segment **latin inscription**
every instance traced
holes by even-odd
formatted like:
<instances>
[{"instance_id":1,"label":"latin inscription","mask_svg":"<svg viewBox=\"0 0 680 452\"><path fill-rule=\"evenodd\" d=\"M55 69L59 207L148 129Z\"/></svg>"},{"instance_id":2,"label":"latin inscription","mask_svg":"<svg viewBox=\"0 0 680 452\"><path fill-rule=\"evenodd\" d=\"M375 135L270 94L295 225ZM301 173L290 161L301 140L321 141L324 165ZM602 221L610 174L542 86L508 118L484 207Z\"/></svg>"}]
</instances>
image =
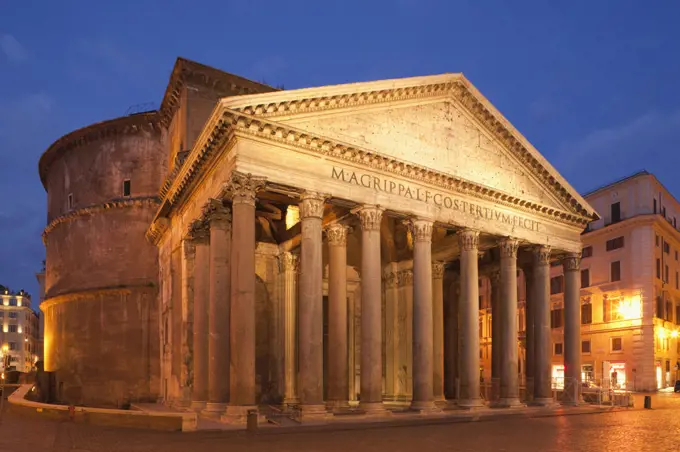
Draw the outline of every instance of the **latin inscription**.
<instances>
[{"instance_id":1,"label":"latin inscription","mask_svg":"<svg viewBox=\"0 0 680 452\"><path fill-rule=\"evenodd\" d=\"M360 186L377 191L395 195L429 204L433 204L441 208L453 210L478 218L538 232L540 223L534 220L515 215L505 213L501 211L483 206L438 192L411 186L385 178L381 178L367 173L359 173L341 168L332 167L332 178L350 184Z\"/></svg>"}]
</instances>

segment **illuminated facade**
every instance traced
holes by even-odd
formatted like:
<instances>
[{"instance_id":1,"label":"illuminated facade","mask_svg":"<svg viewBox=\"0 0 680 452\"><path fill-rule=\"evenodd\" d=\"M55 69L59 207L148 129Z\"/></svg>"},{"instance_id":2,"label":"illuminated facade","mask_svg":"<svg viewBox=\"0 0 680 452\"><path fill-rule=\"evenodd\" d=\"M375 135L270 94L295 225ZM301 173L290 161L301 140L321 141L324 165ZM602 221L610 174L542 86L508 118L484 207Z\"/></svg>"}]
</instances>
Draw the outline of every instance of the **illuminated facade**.
<instances>
[{"instance_id":1,"label":"illuminated facade","mask_svg":"<svg viewBox=\"0 0 680 452\"><path fill-rule=\"evenodd\" d=\"M581 271L581 316L582 364L583 376L594 384L634 390L652 390L673 385L678 375L677 371L680 358L680 262L678 258L680 251L680 204L652 174L641 172L586 194L585 198L603 217L593 222L582 236L583 244ZM561 373L563 340L563 278L560 266L551 269L551 290L554 376L559 378Z\"/></svg>"},{"instance_id":2,"label":"illuminated facade","mask_svg":"<svg viewBox=\"0 0 680 452\"><path fill-rule=\"evenodd\" d=\"M4 361L0 362L1 370L15 370L30 373L39 357L39 317L32 309L30 296L22 291L15 293L5 289L0 292L0 322L2 329L0 333L1 351L2 355L9 354L12 358L8 369L2 368Z\"/></svg>"}]
</instances>

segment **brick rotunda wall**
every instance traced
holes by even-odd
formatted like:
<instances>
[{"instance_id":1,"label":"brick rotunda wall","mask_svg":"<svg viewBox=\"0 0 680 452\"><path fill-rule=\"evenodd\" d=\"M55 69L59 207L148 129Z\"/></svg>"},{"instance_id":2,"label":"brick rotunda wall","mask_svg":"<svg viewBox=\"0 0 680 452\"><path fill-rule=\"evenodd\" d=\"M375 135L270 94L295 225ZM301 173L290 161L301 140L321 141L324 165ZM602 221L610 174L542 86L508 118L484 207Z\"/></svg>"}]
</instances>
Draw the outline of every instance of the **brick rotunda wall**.
<instances>
[{"instance_id":1,"label":"brick rotunda wall","mask_svg":"<svg viewBox=\"0 0 680 452\"><path fill-rule=\"evenodd\" d=\"M95 124L62 137L47 150L40 160L40 175L48 195L48 224L42 236L46 247L45 300L41 306L45 319L45 369L56 373L58 401L69 404L95 406L122 406L129 402L157 400L159 390L159 346L157 292L158 280L157 248L145 240L145 233L158 207L157 193L166 173L165 136L156 113L144 113ZM124 195L124 180L130 180L130 195Z\"/></svg>"}]
</instances>

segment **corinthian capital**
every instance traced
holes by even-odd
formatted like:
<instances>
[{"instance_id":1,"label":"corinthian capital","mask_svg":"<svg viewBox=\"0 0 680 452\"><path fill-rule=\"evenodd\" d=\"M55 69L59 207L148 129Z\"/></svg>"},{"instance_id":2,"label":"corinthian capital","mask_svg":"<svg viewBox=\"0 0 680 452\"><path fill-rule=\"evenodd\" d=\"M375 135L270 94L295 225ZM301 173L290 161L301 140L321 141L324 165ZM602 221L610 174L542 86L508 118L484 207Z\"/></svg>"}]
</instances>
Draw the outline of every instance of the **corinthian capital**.
<instances>
[{"instance_id":1,"label":"corinthian capital","mask_svg":"<svg viewBox=\"0 0 680 452\"><path fill-rule=\"evenodd\" d=\"M250 173L246 174L237 171L233 171L231 175L231 179L226 188L232 197L232 202L235 204L245 203L254 206L255 204L257 193L264 187L266 182L264 178L256 177L252 176Z\"/></svg>"},{"instance_id":2,"label":"corinthian capital","mask_svg":"<svg viewBox=\"0 0 680 452\"><path fill-rule=\"evenodd\" d=\"M209 229L208 225L205 221L201 220L195 220L190 223L188 229L186 239L198 244L207 243L210 237Z\"/></svg>"},{"instance_id":3,"label":"corinthian capital","mask_svg":"<svg viewBox=\"0 0 680 452\"><path fill-rule=\"evenodd\" d=\"M433 223L432 221L421 219L410 219L405 221L405 223L412 235L414 242L432 242Z\"/></svg>"},{"instance_id":4,"label":"corinthian capital","mask_svg":"<svg viewBox=\"0 0 680 452\"><path fill-rule=\"evenodd\" d=\"M203 208L203 215L206 221L209 222L210 226L218 225L229 226L231 222L231 214L229 209L224 205L222 200L214 199L210 198Z\"/></svg>"},{"instance_id":5,"label":"corinthian capital","mask_svg":"<svg viewBox=\"0 0 680 452\"><path fill-rule=\"evenodd\" d=\"M460 247L462 251L474 251L478 250L479 242L479 231L470 229L465 229L458 231L457 235L458 235Z\"/></svg>"},{"instance_id":6,"label":"corinthian capital","mask_svg":"<svg viewBox=\"0 0 680 452\"><path fill-rule=\"evenodd\" d=\"M291 271L296 272L298 267L299 260L298 256L290 252L283 252L278 255L279 271L282 272Z\"/></svg>"},{"instance_id":7,"label":"corinthian capital","mask_svg":"<svg viewBox=\"0 0 680 452\"><path fill-rule=\"evenodd\" d=\"M339 223L335 223L328 226L326 230L326 235L329 245L334 246L346 246L348 231L348 227Z\"/></svg>"},{"instance_id":8,"label":"corinthian capital","mask_svg":"<svg viewBox=\"0 0 680 452\"><path fill-rule=\"evenodd\" d=\"M535 246L532 250L533 255L535 264L542 265L549 265L550 261L551 252L551 248L548 246Z\"/></svg>"},{"instance_id":9,"label":"corinthian capital","mask_svg":"<svg viewBox=\"0 0 680 452\"><path fill-rule=\"evenodd\" d=\"M443 262L433 262L432 265L432 275L433 279L443 279L444 271L445 267Z\"/></svg>"},{"instance_id":10,"label":"corinthian capital","mask_svg":"<svg viewBox=\"0 0 680 452\"><path fill-rule=\"evenodd\" d=\"M307 191L302 194L299 206L300 216L301 219L312 217L321 219L323 216L326 197L325 195L315 192Z\"/></svg>"},{"instance_id":11,"label":"corinthian capital","mask_svg":"<svg viewBox=\"0 0 680 452\"><path fill-rule=\"evenodd\" d=\"M499 241L499 248L501 257L512 258L516 258L517 256L519 241L515 239L511 238L504 238Z\"/></svg>"},{"instance_id":12,"label":"corinthian capital","mask_svg":"<svg viewBox=\"0 0 680 452\"><path fill-rule=\"evenodd\" d=\"M375 231L380 229L380 226L384 209L378 206L372 205L365 205L353 210L352 213L358 215L361 223L362 230L369 231Z\"/></svg>"},{"instance_id":13,"label":"corinthian capital","mask_svg":"<svg viewBox=\"0 0 680 452\"><path fill-rule=\"evenodd\" d=\"M565 256L562 259L563 270L566 272L569 271L576 271L580 270L581 254L579 253L570 253Z\"/></svg>"}]
</instances>

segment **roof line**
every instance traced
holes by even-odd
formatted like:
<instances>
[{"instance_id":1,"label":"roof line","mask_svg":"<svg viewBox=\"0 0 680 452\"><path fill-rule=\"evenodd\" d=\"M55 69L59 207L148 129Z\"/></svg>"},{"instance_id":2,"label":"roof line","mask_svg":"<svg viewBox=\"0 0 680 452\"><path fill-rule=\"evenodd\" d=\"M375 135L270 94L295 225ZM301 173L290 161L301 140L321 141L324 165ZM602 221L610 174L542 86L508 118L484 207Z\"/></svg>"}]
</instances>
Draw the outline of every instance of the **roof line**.
<instances>
[{"instance_id":1,"label":"roof line","mask_svg":"<svg viewBox=\"0 0 680 452\"><path fill-rule=\"evenodd\" d=\"M634 178L645 175L652 175L647 170L643 169L636 172L602 185L583 194L583 198L589 196L599 191L609 188L613 186Z\"/></svg>"}]
</instances>

